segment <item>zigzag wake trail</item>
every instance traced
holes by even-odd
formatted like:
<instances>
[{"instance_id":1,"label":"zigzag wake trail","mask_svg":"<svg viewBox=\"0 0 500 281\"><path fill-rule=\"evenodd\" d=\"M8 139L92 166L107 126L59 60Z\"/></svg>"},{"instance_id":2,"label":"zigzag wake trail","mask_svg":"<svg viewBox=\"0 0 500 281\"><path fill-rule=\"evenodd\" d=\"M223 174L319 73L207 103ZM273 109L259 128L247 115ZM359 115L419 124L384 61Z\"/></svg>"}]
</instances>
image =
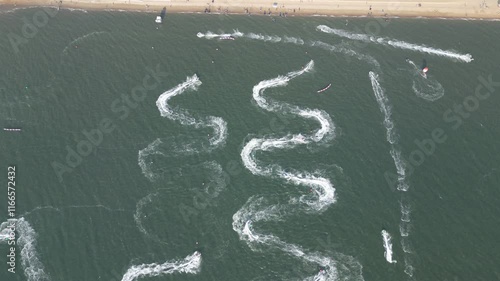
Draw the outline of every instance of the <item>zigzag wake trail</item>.
<instances>
[{"instance_id":1,"label":"zigzag wake trail","mask_svg":"<svg viewBox=\"0 0 500 281\"><path fill-rule=\"evenodd\" d=\"M157 178L156 174L151 169L152 162L147 159L150 155L160 155L164 156L173 155L186 155L204 152L209 152L224 145L227 137L227 124L222 118L211 116L204 118L196 118L184 110L177 108L172 108L169 104L169 100L173 97L181 94L189 90L196 91L202 83L196 75L187 78L186 81L161 94L157 100L156 104L161 116L180 123L180 124L197 128L210 128L214 131L213 136L208 138L208 145L200 141L183 142L169 146L174 151L168 150L161 150L160 147L163 142L158 138L138 153L138 161L143 173L151 182ZM194 274L199 272L201 265L201 254L197 252L180 261L171 261L160 264L146 264L130 267L123 277L122 281L131 281L143 276L156 276L175 273L189 273ZM216 198L226 185L224 178L222 167L215 161L202 163L203 168L209 170L210 180L204 188L205 193L212 198ZM143 212L145 205L150 204L157 193L153 192L140 200L137 204L134 219L140 231L148 237L156 241L164 243L157 236L149 233L142 222L142 218L146 217Z\"/></svg>"},{"instance_id":2,"label":"zigzag wake trail","mask_svg":"<svg viewBox=\"0 0 500 281\"><path fill-rule=\"evenodd\" d=\"M443 97L445 93L444 89L440 83L434 79L433 79L427 75L427 79L422 77L418 72L420 71L419 67L412 61L408 59L408 63L414 67L416 71L414 73L414 78L412 82L412 88L416 95L419 97L429 101L434 101Z\"/></svg>"},{"instance_id":3,"label":"zigzag wake trail","mask_svg":"<svg viewBox=\"0 0 500 281\"><path fill-rule=\"evenodd\" d=\"M123 276L122 281L133 281L143 277L152 277L166 275L166 274L183 273L195 274L199 272L201 265L202 258L200 252L194 252L193 254L188 256L182 260L168 261L162 264L153 263L149 264L144 264L131 266Z\"/></svg>"},{"instance_id":4,"label":"zigzag wake trail","mask_svg":"<svg viewBox=\"0 0 500 281\"><path fill-rule=\"evenodd\" d=\"M409 186L406 181L406 167L401 155L401 150L397 147L398 143L397 135L395 131L395 127L391 117L392 113L389 101L382 88L379 82L377 73L369 72L369 77L371 81L373 92L379 105L380 110L384 115L384 125L386 129L386 137L391 146L390 153L393 159L398 175L398 181L397 190L401 192L400 202L401 206L401 218L400 225L401 245L404 251L405 269L405 273L412 278L415 270L409 254L413 253L409 250L410 246L409 238L410 230L410 215L411 211L408 203L405 203L406 199L405 194L408 190Z\"/></svg>"},{"instance_id":5,"label":"zigzag wake trail","mask_svg":"<svg viewBox=\"0 0 500 281\"><path fill-rule=\"evenodd\" d=\"M275 221L282 220L284 216L294 212L321 213L336 201L335 194L335 189L329 179L324 177L310 174L306 172L290 172L275 164L264 166L259 163L255 157L256 151L272 151L276 149L290 149L300 145L306 145L312 143L325 143L335 137L335 126L327 112L315 109L305 109L272 100L263 96L264 91L269 88L286 86L289 81L312 70L314 64L312 60L304 68L273 79L261 81L253 89L253 98L262 109L283 114L293 114L315 120L320 124L320 128L311 134L302 134L288 135L281 138L255 138L250 140L241 151L241 158L246 168L255 175L281 179L288 183L298 186L302 186L304 193L309 193L298 198L290 198L288 204L280 205L268 205L265 198L254 196L250 197L243 207L233 215L233 229L238 233L240 240L244 241L251 249L256 250L257 246L276 248L307 263L315 264L324 268L319 273L303 280L338 280L339 276L338 263L331 258L318 253L308 253L298 245L290 244L271 234L260 234L255 231L253 225L258 222L265 221ZM358 275L349 280L363 280L359 263L357 263Z\"/></svg>"},{"instance_id":6,"label":"zigzag wake trail","mask_svg":"<svg viewBox=\"0 0 500 281\"><path fill-rule=\"evenodd\" d=\"M389 38L369 36L370 35L352 33L346 30L338 29L334 29L329 27L325 25L318 25L317 29L325 33L334 34L338 36L350 39L369 43L373 43L396 48L408 50L440 56L468 63L474 60L470 54L461 54L451 50L446 50L430 47L423 45L414 44Z\"/></svg>"},{"instance_id":7,"label":"zigzag wake trail","mask_svg":"<svg viewBox=\"0 0 500 281\"><path fill-rule=\"evenodd\" d=\"M36 239L37 235L35 231L28 222L22 217L19 219L12 219L7 222L0 223L0 235L5 238L4 236L9 235L10 231L7 231L6 227L11 223L15 224L17 235L17 247L20 252L21 267L24 269L24 274L28 281L51 281L49 275L45 272L45 268L43 264L40 260L39 255L36 249ZM2 240L0 244L6 244L7 240Z\"/></svg>"},{"instance_id":8,"label":"zigzag wake trail","mask_svg":"<svg viewBox=\"0 0 500 281\"><path fill-rule=\"evenodd\" d=\"M161 145L165 142L158 138L142 150L139 151L138 158L138 163L144 175L151 181L155 180L157 176L151 169L152 161L147 161L148 157L152 155L160 155L164 156L177 155L186 155L204 152L209 152L224 145L227 138L227 123L220 117L209 116L205 118L197 119L184 110L177 108L172 108L168 103L171 98L181 94L188 90L196 91L202 83L196 75L187 78L186 82L182 83L160 95L156 103L162 117L165 117L171 120L177 121L183 125L192 126L198 129L203 128L210 128L214 131L212 135L208 140L208 144L204 143L200 140L191 141L185 140L175 143L166 143L165 145L169 146L169 150L161 149Z\"/></svg>"}]
</instances>

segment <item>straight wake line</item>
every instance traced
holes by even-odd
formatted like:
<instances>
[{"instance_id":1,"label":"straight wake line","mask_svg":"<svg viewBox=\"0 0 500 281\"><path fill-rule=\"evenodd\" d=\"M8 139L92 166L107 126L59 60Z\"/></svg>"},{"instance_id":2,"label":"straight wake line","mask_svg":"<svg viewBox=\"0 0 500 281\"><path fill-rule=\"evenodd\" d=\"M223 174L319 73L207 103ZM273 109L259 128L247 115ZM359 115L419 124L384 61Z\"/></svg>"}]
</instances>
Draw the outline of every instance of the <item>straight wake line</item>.
<instances>
[{"instance_id":1,"label":"straight wake line","mask_svg":"<svg viewBox=\"0 0 500 281\"><path fill-rule=\"evenodd\" d=\"M406 182L406 169L405 164L401 156L401 150L397 147L398 141L397 136L392 118L392 113L389 101L380 84L376 73L370 71L369 76L372 86L373 92L379 105L379 109L384 115L384 126L386 130L386 137L391 147L390 153L393 159L397 171L398 183L397 190L401 192L401 199L400 203L401 211L401 217L399 226L401 238L401 245L403 249L405 257L404 258L405 267L404 271L411 279L413 277L415 269L412 260L409 255L413 253L410 246L409 238L411 223L410 216L411 210L408 203L404 203L405 195L409 188L409 186ZM392 257L392 245L390 236L387 231L383 230L382 234L384 241L384 245L385 251L384 255L389 263L395 263Z\"/></svg>"},{"instance_id":2,"label":"straight wake line","mask_svg":"<svg viewBox=\"0 0 500 281\"><path fill-rule=\"evenodd\" d=\"M334 29L329 27L325 25L319 25L316 29L325 33L334 34L338 36L350 39L369 43L373 43L396 48L408 50L440 56L458 60L463 62L470 63L473 59L470 54L461 54L450 50L446 50L430 47L423 45L414 44L399 40L381 37L376 37L363 34L352 33L348 31L340 29Z\"/></svg>"},{"instance_id":3,"label":"straight wake line","mask_svg":"<svg viewBox=\"0 0 500 281\"><path fill-rule=\"evenodd\" d=\"M231 33L221 33L219 34L209 31L205 33L198 32L197 37L212 40L210 39L215 39L227 37L244 38L266 42L276 43L280 42L284 43L288 43L298 45L306 45L305 41L301 38L284 36L282 37L275 35L266 35L253 33L249 33L245 34L236 29ZM354 57L359 60L364 61L378 69L380 66L377 60L371 56L359 53L351 49L344 45L333 45L329 44L319 41L310 41L306 44L311 47L317 47L329 51L342 54L350 57Z\"/></svg>"},{"instance_id":4,"label":"straight wake line","mask_svg":"<svg viewBox=\"0 0 500 281\"><path fill-rule=\"evenodd\" d=\"M143 277L153 277L160 276L168 274L180 273L184 273L195 274L199 272L202 260L201 255L202 254L197 251L182 260L175 261L168 261L162 264L153 263L149 264L144 264L131 266L123 276L122 281L133 281Z\"/></svg>"}]
</instances>

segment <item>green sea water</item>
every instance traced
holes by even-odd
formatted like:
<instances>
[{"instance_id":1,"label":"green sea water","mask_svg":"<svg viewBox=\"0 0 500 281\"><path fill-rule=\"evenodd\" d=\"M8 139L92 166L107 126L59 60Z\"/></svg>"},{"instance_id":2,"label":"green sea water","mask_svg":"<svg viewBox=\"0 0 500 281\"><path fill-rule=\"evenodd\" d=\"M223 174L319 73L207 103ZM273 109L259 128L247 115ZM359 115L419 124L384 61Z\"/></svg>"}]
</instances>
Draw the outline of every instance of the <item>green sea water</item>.
<instances>
[{"instance_id":1,"label":"green sea water","mask_svg":"<svg viewBox=\"0 0 500 281\"><path fill-rule=\"evenodd\" d=\"M196 274L178 272L141 277L137 280L303 280L317 274L324 266L283 251L281 246L263 244L253 248L233 229L233 217L250 198L263 198L284 207L271 219L253 224L256 233L277 237L284 243L336 261L339 280L500 280L500 226L500 138L498 106L500 89L499 22L417 19L393 19L389 22L363 18L349 19L318 17L293 18L222 15L167 15L162 25L155 24L151 13L59 11L27 38L22 29L42 9L32 8L0 13L0 123L3 128L22 128L22 132L0 131L1 186L0 222L7 221L7 166L16 165L15 217L25 222L17 227L16 274L8 272L9 245L0 244L0 280L105 281L120 280L133 265L178 262L197 251L202 255L201 266ZM335 188L335 202L322 212L302 212L289 201L309 192L309 187L295 185L278 177L252 174L241 158L242 149L254 138L278 138L293 134L311 135L320 127L316 120L264 109L252 98L254 85L300 69L312 60L313 70L289 81L286 86L267 89L263 96L304 109L319 109L329 115L335 127L335 137L326 144L307 144L254 154L260 165L277 165L290 172L311 173L329 179ZM175 119L162 117L156 104L158 97L196 74L202 84L169 100L169 105L176 111L202 121L211 116L222 118L228 125L223 144L213 148L207 140L215 134L211 127L186 125ZM391 151L401 152L401 160L406 163L407 192L395 189L394 179L397 171ZM198 38L197 33L231 34L235 30L263 35L229 40ZM159 138L163 143L160 153L148 156L146 174L141 167L139 153ZM381 231L385 229L392 237L393 258L397 263L386 262ZM376 100L369 73L376 73L386 99ZM96 139L87 156L75 156L71 151L85 150L83 143L93 132ZM430 70L426 80L404 58L412 59L418 67L424 58ZM317 30L318 24L345 31L349 35L342 37ZM147 77L151 86L137 100L132 96ZM352 39L352 34L374 32L370 43ZM471 54L471 63L450 57L448 53ZM415 49L394 47L394 40L418 45ZM423 45L448 52L440 55L423 52ZM335 52L318 46L318 41L335 47ZM392 129L394 143L387 142L387 129ZM428 144L434 133L442 141ZM323 93L315 92L331 83L331 87ZM94 132L101 127L102 138ZM481 86L479 99L474 93ZM155 178L146 177L148 170Z\"/></svg>"}]
</instances>

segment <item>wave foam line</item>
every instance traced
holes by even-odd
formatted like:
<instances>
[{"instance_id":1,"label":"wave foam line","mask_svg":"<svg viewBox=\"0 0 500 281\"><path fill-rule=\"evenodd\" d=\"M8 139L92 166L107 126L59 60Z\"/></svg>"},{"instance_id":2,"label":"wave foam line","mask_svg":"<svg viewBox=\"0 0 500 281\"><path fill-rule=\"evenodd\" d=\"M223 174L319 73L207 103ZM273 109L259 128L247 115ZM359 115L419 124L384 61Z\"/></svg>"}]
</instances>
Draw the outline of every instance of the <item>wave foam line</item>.
<instances>
[{"instance_id":1,"label":"wave foam line","mask_svg":"<svg viewBox=\"0 0 500 281\"><path fill-rule=\"evenodd\" d=\"M348 31L340 29L334 29L329 27L325 25L318 25L317 29L325 33L334 34L338 36L350 39L369 43L373 43L396 48L408 50L440 56L458 60L468 63L474 60L470 54L462 54L455 52L451 50L446 50L430 47L423 45L414 44L403 41L392 39L380 37L375 37L364 34L360 34L352 33Z\"/></svg>"},{"instance_id":2,"label":"wave foam line","mask_svg":"<svg viewBox=\"0 0 500 281\"><path fill-rule=\"evenodd\" d=\"M404 198L403 195L408 191L409 186L406 182L406 168L403 160L401 156L401 151L397 147L397 140L394 123L391 116L392 114L388 99L385 94L378 80L378 74L369 71L369 77L371 81L373 91L379 106L380 111L384 114L384 124L386 131L387 140L391 146L390 153L393 159L398 175L398 185L397 189L401 192L401 200L400 204L401 210L401 214L400 233L402 237L401 243L405 254L405 273L412 278L414 270L410 260L407 255L413 252L407 250L409 246L410 221L410 216L411 210L408 204L403 202Z\"/></svg>"},{"instance_id":3,"label":"wave foam line","mask_svg":"<svg viewBox=\"0 0 500 281\"><path fill-rule=\"evenodd\" d=\"M330 117L325 111L305 109L279 102L266 98L263 94L266 89L286 86L290 80L313 70L314 62L310 61L307 65L300 70L291 72L284 76L279 76L273 79L261 81L253 88L253 98L258 106L268 111L284 114L294 114L305 118L314 119L320 124L320 128L313 133L308 135L299 134L291 135L280 138L254 138L245 145L241 152L241 158L246 168L255 175L279 178L295 185L307 187L311 194L289 199L288 205L269 205L263 197L250 197L246 204L233 215L233 230L238 233L240 240L244 241L253 251L260 245L276 248L290 255L298 258L308 263L319 265L322 269L316 275L303 280L337 280L339 274L336 263L332 258L324 256L318 253L307 253L299 246L287 243L272 234L260 234L253 230L253 224L260 221L277 221L282 220L284 216L297 211L302 211L312 213L320 213L326 209L335 202L335 189L329 179L319 176L315 176L305 172L290 172L275 164L264 166L260 165L255 157L256 151L272 151L276 149L290 149L302 144L318 143L325 142L335 137L335 127Z\"/></svg>"},{"instance_id":4,"label":"wave foam line","mask_svg":"<svg viewBox=\"0 0 500 281\"><path fill-rule=\"evenodd\" d=\"M168 261L162 264L153 263L149 264L135 265L130 267L124 275L121 281L132 281L137 280L143 277L153 277L177 273L182 273L195 274L199 272L201 265L202 258L200 252L197 251L182 260L175 261Z\"/></svg>"},{"instance_id":5,"label":"wave foam line","mask_svg":"<svg viewBox=\"0 0 500 281\"><path fill-rule=\"evenodd\" d=\"M390 235L386 230L382 230L381 235L382 235L384 250L385 248L384 256L389 263L396 263L397 261L392 258L393 254L392 249L392 239Z\"/></svg>"}]
</instances>

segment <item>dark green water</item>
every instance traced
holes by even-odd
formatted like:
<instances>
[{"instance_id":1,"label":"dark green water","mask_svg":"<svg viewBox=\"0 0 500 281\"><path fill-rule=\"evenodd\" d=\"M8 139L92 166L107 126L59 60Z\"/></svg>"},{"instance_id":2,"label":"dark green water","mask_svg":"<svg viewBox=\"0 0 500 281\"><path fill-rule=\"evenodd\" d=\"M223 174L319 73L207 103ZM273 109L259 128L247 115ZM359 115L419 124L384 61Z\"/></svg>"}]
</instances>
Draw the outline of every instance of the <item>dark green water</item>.
<instances>
[{"instance_id":1,"label":"dark green water","mask_svg":"<svg viewBox=\"0 0 500 281\"><path fill-rule=\"evenodd\" d=\"M272 221L253 225L257 232L271 234L310 253L314 252L339 260L339 280L360 280L354 265L361 264L363 280L500 280L500 239L500 156L498 114L500 86L482 89L484 99L466 109L459 126L455 112L446 115L447 110L472 98L481 78L500 81L498 46L500 42L500 22L394 19L375 35L472 55L472 62L377 44L367 44L315 30L319 24L360 34L375 20L351 18L347 27L343 18L278 18L218 15L168 15L158 30L152 15L135 13L60 11L15 51L9 39L14 33L22 37L23 18L31 21L38 8L0 14L0 126L23 129L21 133L0 131L0 157L3 167L0 221L7 221L7 165L16 164L16 217L29 223L32 231L24 230L30 242L16 248L16 275L7 271L8 245L0 244L0 280L106 281L120 280L132 265L178 261L198 250L202 253L201 270L196 274L174 273L139 280L301 280L316 274L321 266L290 255L276 248L263 246L254 251L233 231L233 215L254 195L287 205L289 198L297 197L305 190L278 178L254 175L245 167L239 154L250 139L291 134L310 134L319 128L315 121L264 110L252 99L252 87L260 82L299 69L313 59L315 70L292 80L287 86L267 90L264 95L302 108L319 109L329 114L336 127L336 136L329 146L310 145L255 154L260 163L309 172L318 170L335 185L336 202L322 213L297 212ZM197 89L172 98L169 104L198 118L217 116L228 122L226 143L208 152L186 154L163 150L165 156L155 155L151 169L158 177L149 181L138 164L138 153L156 139L199 144L214 132L209 128L188 126L161 116L155 103L159 96L196 73L203 84ZM383 174L397 174L381 111L370 82L369 71L376 72L391 110L397 142L395 146L407 161L418 146L414 143L429 138L436 128L442 129L447 139L436 146L406 178L409 189L405 193L390 187ZM101 142L72 169L58 176L53 167L55 162L66 165L67 154L86 138L83 132L96 129L103 120L111 120L114 131L103 134ZM233 31L302 38L304 45L239 38L233 41L197 38L197 32L224 33ZM123 99L156 67L162 72L143 100L127 103ZM411 206L410 235L411 253L404 253L401 243L401 199ZM338 52L310 46L309 42L317 40L375 58L380 67ZM417 96L412 87L414 81L432 95L437 95L427 85L441 85L445 95L433 101ZM223 188L214 199L203 194L204 183L222 173ZM384 229L391 233L395 263L387 263L380 230ZM406 56L418 65L424 57L430 69L427 80L423 80L405 60ZM139 202L151 193L141 211L142 232L134 216ZM205 162L220 164L223 172L215 173ZM412 277L405 273L405 257L414 269ZM331 83L331 89L319 94L315 91ZM23 268L22 248L27 262ZM28 277L26 271L38 273Z\"/></svg>"}]
</instances>

